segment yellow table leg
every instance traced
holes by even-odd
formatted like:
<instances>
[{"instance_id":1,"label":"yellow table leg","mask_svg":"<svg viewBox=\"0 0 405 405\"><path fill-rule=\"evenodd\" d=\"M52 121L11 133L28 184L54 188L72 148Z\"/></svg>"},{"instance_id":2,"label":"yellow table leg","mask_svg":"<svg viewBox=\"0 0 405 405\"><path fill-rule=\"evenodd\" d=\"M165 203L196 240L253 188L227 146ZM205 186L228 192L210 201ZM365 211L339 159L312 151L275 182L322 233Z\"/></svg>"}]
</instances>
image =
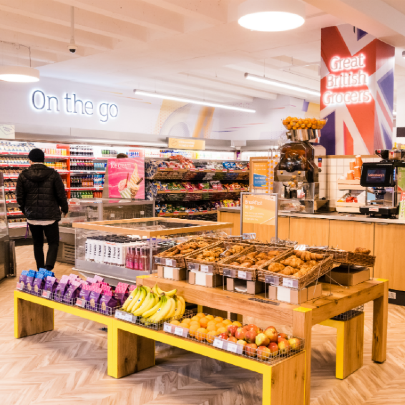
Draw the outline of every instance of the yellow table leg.
<instances>
[{"instance_id":1,"label":"yellow table leg","mask_svg":"<svg viewBox=\"0 0 405 405\"><path fill-rule=\"evenodd\" d=\"M362 366L363 362L364 325L364 313L362 313L346 321L329 319L320 323L322 325L332 327L337 329L336 369L336 378L340 379L344 379Z\"/></svg>"}]
</instances>

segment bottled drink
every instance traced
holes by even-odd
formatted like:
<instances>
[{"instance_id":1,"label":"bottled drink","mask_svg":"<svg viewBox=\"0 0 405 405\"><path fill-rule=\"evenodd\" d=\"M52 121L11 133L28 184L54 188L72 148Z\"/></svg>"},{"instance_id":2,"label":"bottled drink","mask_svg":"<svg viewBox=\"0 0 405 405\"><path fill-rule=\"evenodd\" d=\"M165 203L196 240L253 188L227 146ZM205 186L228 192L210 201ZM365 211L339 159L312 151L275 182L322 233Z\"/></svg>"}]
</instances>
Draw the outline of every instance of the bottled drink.
<instances>
[{"instance_id":1,"label":"bottled drink","mask_svg":"<svg viewBox=\"0 0 405 405\"><path fill-rule=\"evenodd\" d=\"M134 270L139 270L139 250L136 246L135 248L133 248L134 253L133 260L133 266Z\"/></svg>"}]
</instances>

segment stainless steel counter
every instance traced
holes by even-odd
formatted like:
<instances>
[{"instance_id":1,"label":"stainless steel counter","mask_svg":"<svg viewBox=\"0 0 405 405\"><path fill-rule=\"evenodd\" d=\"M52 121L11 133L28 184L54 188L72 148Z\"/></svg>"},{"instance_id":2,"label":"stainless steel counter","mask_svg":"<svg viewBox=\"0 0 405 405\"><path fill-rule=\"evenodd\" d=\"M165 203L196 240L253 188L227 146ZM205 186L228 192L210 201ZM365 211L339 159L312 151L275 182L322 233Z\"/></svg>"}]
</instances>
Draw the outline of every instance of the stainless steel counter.
<instances>
[{"instance_id":1,"label":"stainless steel counter","mask_svg":"<svg viewBox=\"0 0 405 405\"><path fill-rule=\"evenodd\" d=\"M371 218L367 216L358 214L346 214L335 212L328 212L312 214L290 213L283 212L278 215L282 217L291 217L314 218L318 219L341 220L349 221L366 222L385 223L390 224L405 225L405 220L393 219L389 219ZM220 208L219 211L223 212L227 212L240 213L240 207L230 207L228 208Z\"/></svg>"}]
</instances>

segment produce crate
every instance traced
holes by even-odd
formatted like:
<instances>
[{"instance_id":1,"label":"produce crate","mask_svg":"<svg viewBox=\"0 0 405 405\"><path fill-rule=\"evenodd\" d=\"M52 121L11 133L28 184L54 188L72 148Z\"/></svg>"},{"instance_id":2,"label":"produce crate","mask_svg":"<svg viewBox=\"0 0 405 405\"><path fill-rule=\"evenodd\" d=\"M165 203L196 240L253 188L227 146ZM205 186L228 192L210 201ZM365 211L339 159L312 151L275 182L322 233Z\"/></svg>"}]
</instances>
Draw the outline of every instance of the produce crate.
<instances>
[{"instance_id":1,"label":"produce crate","mask_svg":"<svg viewBox=\"0 0 405 405\"><path fill-rule=\"evenodd\" d=\"M356 253L348 251L332 249L309 248L308 251L315 253L325 254L332 255L334 262L341 264L353 265L367 267L374 267L376 258L376 256L368 255L369 254Z\"/></svg>"},{"instance_id":2,"label":"produce crate","mask_svg":"<svg viewBox=\"0 0 405 405\"><path fill-rule=\"evenodd\" d=\"M219 262L214 262L203 260L197 260L196 257L201 253L207 250L217 247L221 247L227 249L231 247L236 245L241 246L244 248L239 254L245 254L253 250L248 244L240 243L236 243L224 241L220 241L216 243L205 248L201 251L192 254L186 258L186 262L188 270L198 270L215 274L219 274L219 270L218 265L222 262L236 256L237 254L223 258L219 258Z\"/></svg>"},{"instance_id":3,"label":"produce crate","mask_svg":"<svg viewBox=\"0 0 405 405\"><path fill-rule=\"evenodd\" d=\"M155 263L169 266L181 268L186 267L186 263L185 259L190 255L194 254L201 251L206 248L210 247L219 242L215 242L209 243L212 241L194 238L179 244L165 251L160 253L154 257ZM182 255L177 257L167 256L167 254L173 252L179 247L191 242L200 242L203 241L208 241L209 245L189 253L190 254Z\"/></svg>"},{"instance_id":4,"label":"produce crate","mask_svg":"<svg viewBox=\"0 0 405 405\"><path fill-rule=\"evenodd\" d=\"M266 262L261 265L256 269L247 268L229 264L242 256L255 251L260 252L266 252L274 250L278 250L282 256L279 256L275 258L282 257L286 253L290 252L292 250L290 248L280 247L276 247L269 245L257 245L255 246L251 246L251 250L245 252L245 253L236 255L232 257L217 265L219 274L230 277L235 278L239 278L247 280L256 280L258 272L261 268L275 260L275 259L270 260Z\"/></svg>"},{"instance_id":5,"label":"produce crate","mask_svg":"<svg viewBox=\"0 0 405 405\"><path fill-rule=\"evenodd\" d=\"M280 286L288 287L296 289L302 289L304 288L331 270L333 266L334 260L332 255L325 255L324 259L308 273L300 278L294 277L294 275L285 275L262 269L259 280L273 285ZM294 251L290 251L285 255L272 261L272 263L280 263L281 261L286 259L294 254Z\"/></svg>"}]
</instances>

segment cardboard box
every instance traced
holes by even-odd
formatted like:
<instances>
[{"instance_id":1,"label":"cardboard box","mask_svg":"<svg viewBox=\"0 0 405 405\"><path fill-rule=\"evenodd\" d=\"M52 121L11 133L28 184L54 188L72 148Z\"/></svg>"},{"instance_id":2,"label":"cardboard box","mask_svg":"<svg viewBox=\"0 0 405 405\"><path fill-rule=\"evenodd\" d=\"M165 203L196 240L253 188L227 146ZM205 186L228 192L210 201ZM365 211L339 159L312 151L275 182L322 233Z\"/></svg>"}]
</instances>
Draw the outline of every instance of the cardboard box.
<instances>
[{"instance_id":1,"label":"cardboard box","mask_svg":"<svg viewBox=\"0 0 405 405\"><path fill-rule=\"evenodd\" d=\"M189 284L198 285L213 288L218 286L222 286L222 276L218 275L215 275L211 273L207 273L191 270L193 271L189 271L189 281L188 279Z\"/></svg>"},{"instance_id":2,"label":"cardboard box","mask_svg":"<svg viewBox=\"0 0 405 405\"><path fill-rule=\"evenodd\" d=\"M264 291L264 283L259 281L251 281L243 280L227 277L226 278L226 290L231 291L240 292L236 290L235 291L235 287L239 287L245 289L246 289L246 293L249 294L253 295L258 294Z\"/></svg>"},{"instance_id":3,"label":"cardboard box","mask_svg":"<svg viewBox=\"0 0 405 405\"><path fill-rule=\"evenodd\" d=\"M370 269L365 267L355 268L348 269L344 267L339 267L334 269L329 273L325 274L325 282L329 283L332 277L331 284L340 284L346 286L353 286L361 283L370 279Z\"/></svg>"},{"instance_id":4,"label":"cardboard box","mask_svg":"<svg viewBox=\"0 0 405 405\"><path fill-rule=\"evenodd\" d=\"M158 269L158 277L167 279L171 279L176 281L185 280L186 278L186 269L184 268L177 268L173 267L161 266L159 264Z\"/></svg>"},{"instance_id":5,"label":"cardboard box","mask_svg":"<svg viewBox=\"0 0 405 405\"><path fill-rule=\"evenodd\" d=\"M301 290L297 290L286 287L278 286L277 289L277 300L290 303L293 304L300 304L307 301L308 299L308 292L307 288L305 288Z\"/></svg>"}]
</instances>

